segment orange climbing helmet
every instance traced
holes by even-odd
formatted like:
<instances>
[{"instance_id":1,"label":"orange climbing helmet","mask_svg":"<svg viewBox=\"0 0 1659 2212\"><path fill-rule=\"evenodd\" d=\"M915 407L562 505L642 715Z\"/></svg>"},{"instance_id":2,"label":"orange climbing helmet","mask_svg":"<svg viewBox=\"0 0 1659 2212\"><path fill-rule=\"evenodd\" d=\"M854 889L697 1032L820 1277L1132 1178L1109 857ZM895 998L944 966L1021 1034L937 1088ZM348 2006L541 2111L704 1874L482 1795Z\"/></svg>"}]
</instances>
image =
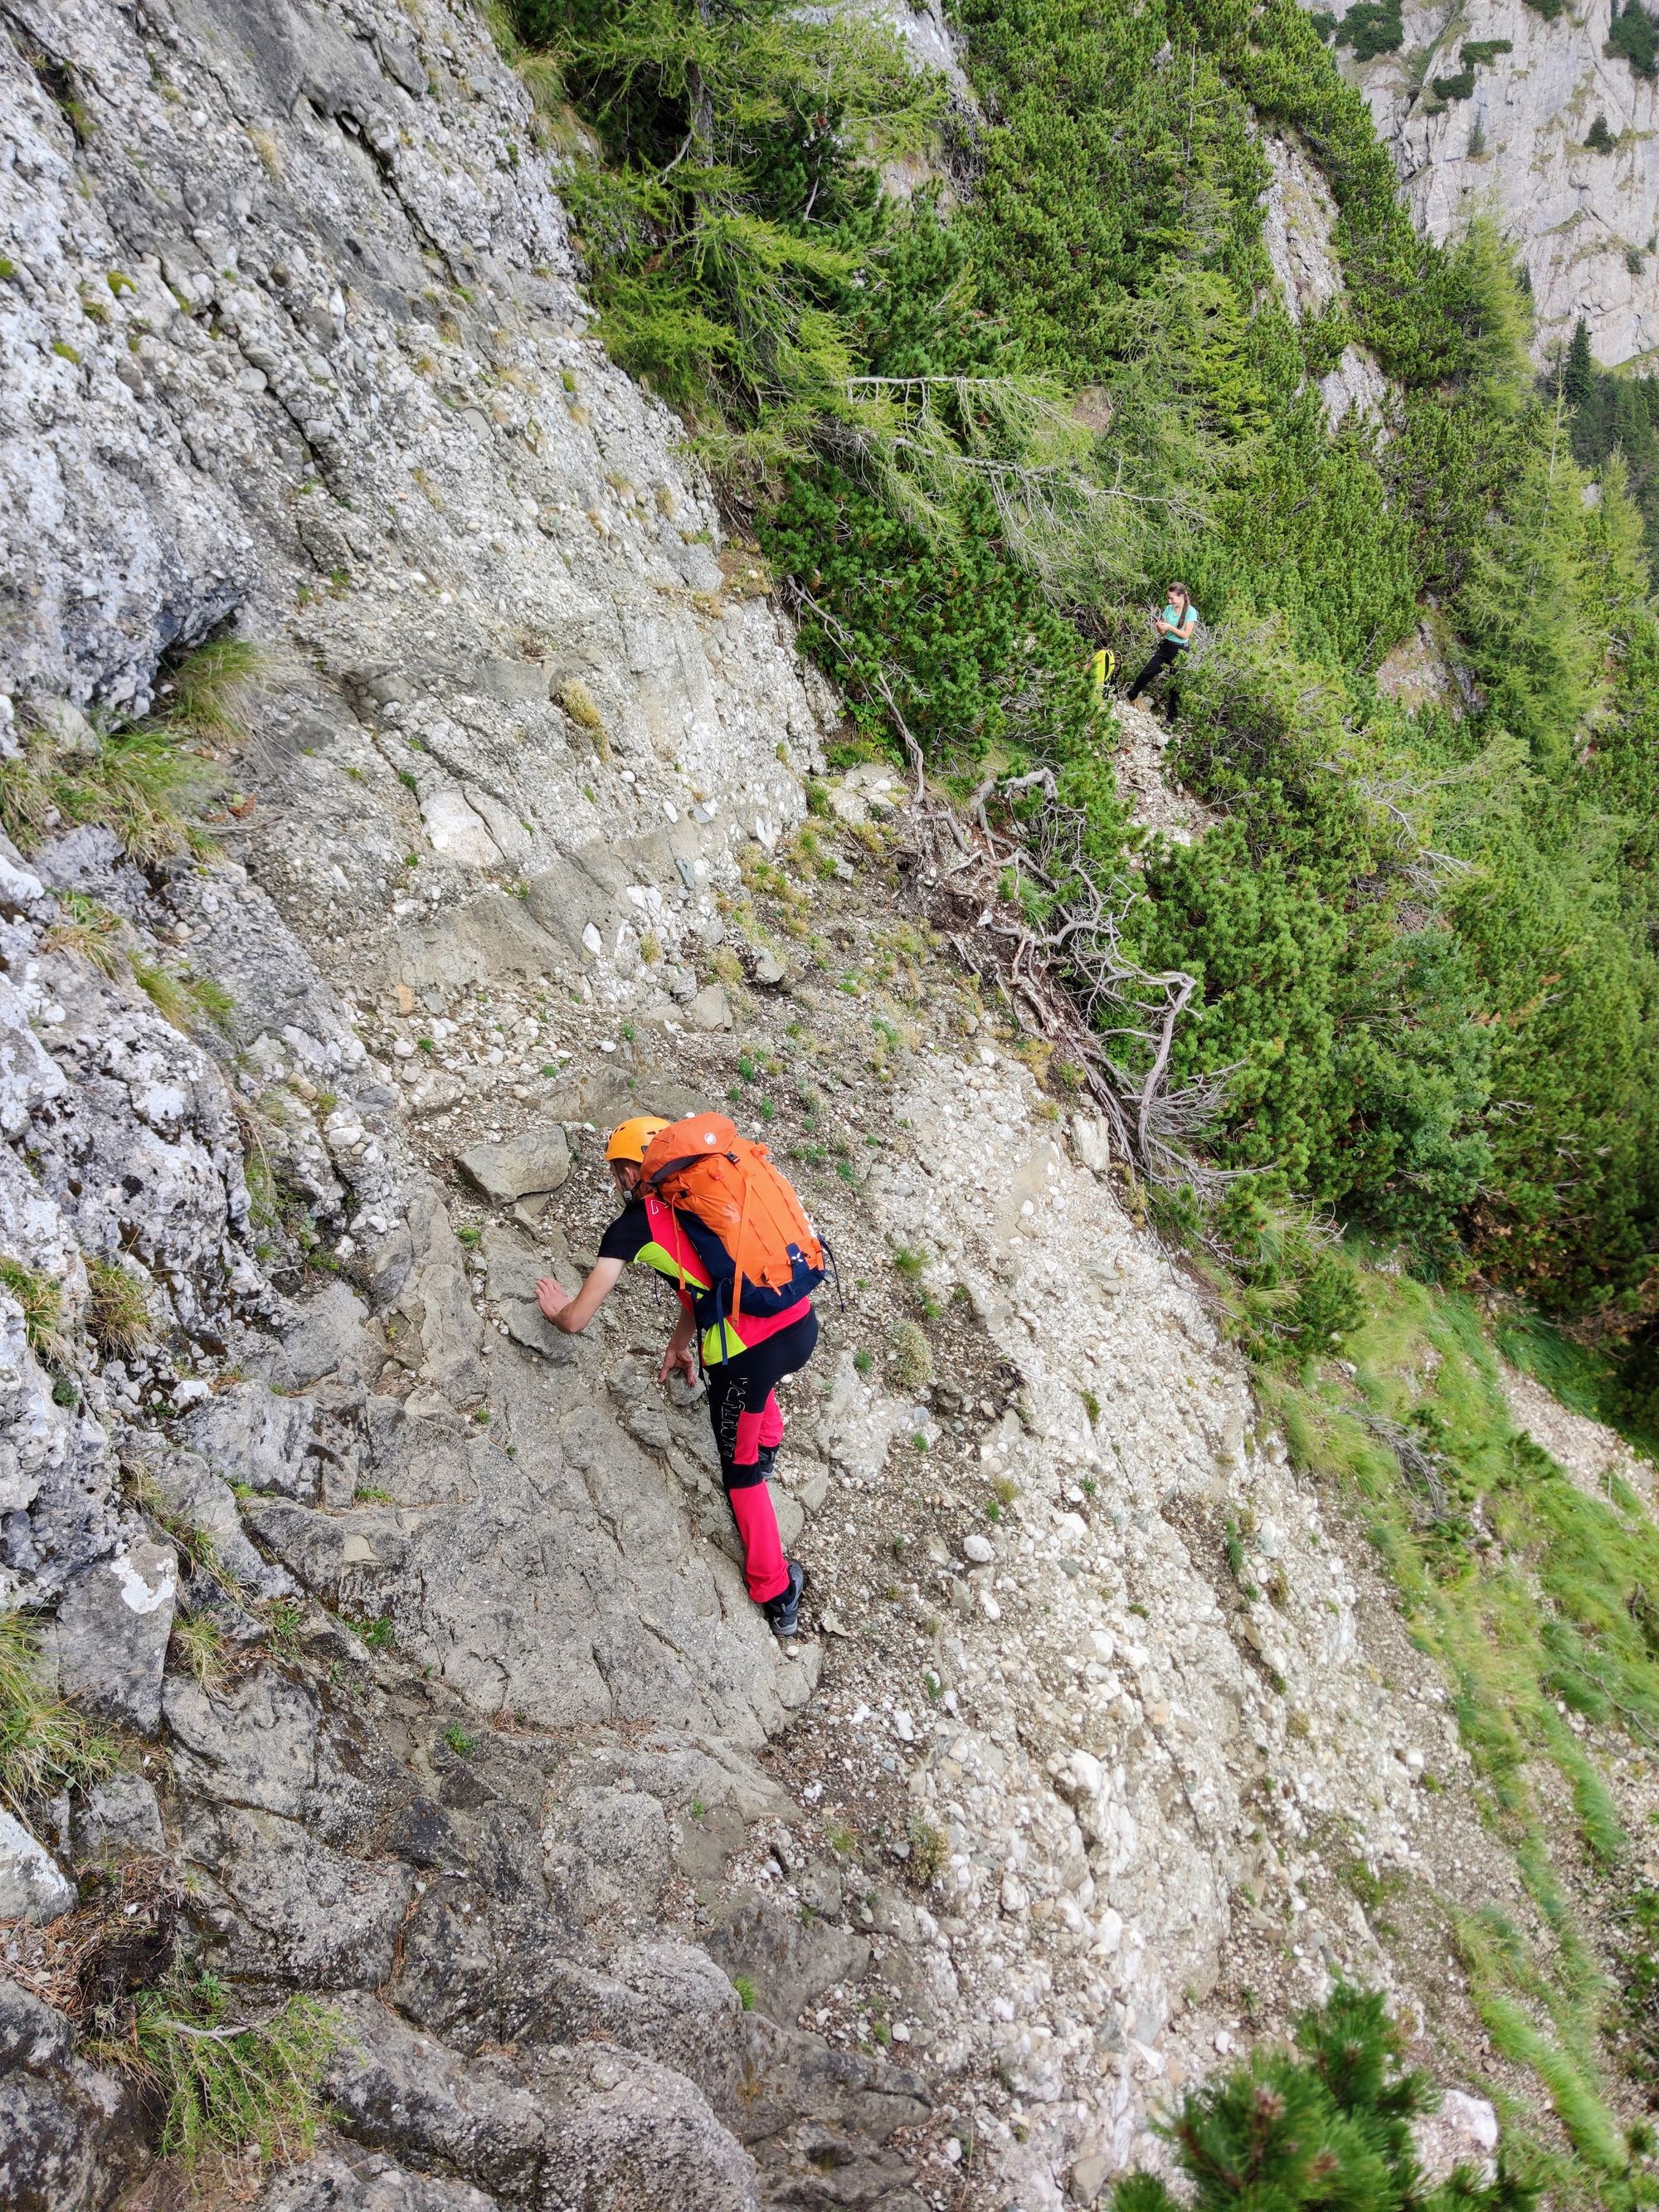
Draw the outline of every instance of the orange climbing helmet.
<instances>
[{"instance_id":1,"label":"orange climbing helmet","mask_svg":"<svg viewBox=\"0 0 1659 2212\"><path fill-rule=\"evenodd\" d=\"M613 1129L607 1141L605 1156L607 1161L642 1162L647 1149L654 1137L670 1125L661 1118L642 1115L628 1119Z\"/></svg>"}]
</instances>

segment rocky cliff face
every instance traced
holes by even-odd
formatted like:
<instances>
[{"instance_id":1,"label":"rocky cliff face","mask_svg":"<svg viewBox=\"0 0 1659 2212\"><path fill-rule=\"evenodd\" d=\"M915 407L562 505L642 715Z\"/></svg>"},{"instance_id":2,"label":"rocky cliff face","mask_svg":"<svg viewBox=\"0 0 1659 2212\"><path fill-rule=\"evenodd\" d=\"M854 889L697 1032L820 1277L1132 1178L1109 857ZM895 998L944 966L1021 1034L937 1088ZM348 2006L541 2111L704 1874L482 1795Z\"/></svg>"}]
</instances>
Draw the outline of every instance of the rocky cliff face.
<instances>
[{"instance_id":1,"label":"rocky cliff face","mask_svg":"<svg viewBox=\"0 0 1659 2212\"><path fill-rule=\"evenodd\" d=\"M1644 358L1659 340L1659 81L1605 51L1617 0L1597 0L1550 17L1521 0L1480 0L1471 7L1404 0L1399 49L1355 62L1351 42L1342 65L1364 91L1380 133L1391 148L1415 218L1437 240L1455 235L1474 213L1492 213L1532 282L1540 347L1567 340L1580 316L1587 322L1595 359L1608 366ZM1606 129L1589 144L1598 118Z\"/></svg>"},{"instance_id":2,"label":"rocky cliff face","mask_svg":"<svg viewBox=\"0 0 1659 2212\"><path fill-rule=\"evenodd\" d=\"M264 2209L982 2204L1089 2203L1147 2137L1148 2103L1303 2002L1339 1966L1382 1979L1433 2024L1444 2069L1503 2074L1440 1966L1382 1947L1343 1866L1528 1912L1478 1819L1446 1703L1349 1534L1291 1469L1199 1298L1148 1235L1092 1121L1066 1122L930 927L896 778L871 768L832 781L806 835L805 778L838 710L677 448L677 426L589 340L562 216L522 95L466 8L379 0L95 0L72 10L15 0L0 33L0 482L7 507L0 738L30 847L0 861L0 1594L39 1621L58 1686L108 1722L116 1766L0 1817L0 2194L27 2208L162 2203L156 2111L94 2035L147 1980L211 1970L240 2020L310 1991L335 2021L323 2146L267 2185ZM623 1112L732 1097L771 1130L836 1243L848 1300L793 1404L779 1516L814 1579L799 1646L776 1645L744 1596L700 1407L655 1389L663 1314L650 1283L629 1284L579 1346L540 1322L537 1274L582 1265L609 1211L594 1132ZM153 708L218 781L204 851L137 832L117 724ZM266 656L246 733L183 716L180 651L228 629ZM1159 776L1155 724L1133 718L1131 779L1150 819L1200 824Z\"/></svg>"}]
</instances>

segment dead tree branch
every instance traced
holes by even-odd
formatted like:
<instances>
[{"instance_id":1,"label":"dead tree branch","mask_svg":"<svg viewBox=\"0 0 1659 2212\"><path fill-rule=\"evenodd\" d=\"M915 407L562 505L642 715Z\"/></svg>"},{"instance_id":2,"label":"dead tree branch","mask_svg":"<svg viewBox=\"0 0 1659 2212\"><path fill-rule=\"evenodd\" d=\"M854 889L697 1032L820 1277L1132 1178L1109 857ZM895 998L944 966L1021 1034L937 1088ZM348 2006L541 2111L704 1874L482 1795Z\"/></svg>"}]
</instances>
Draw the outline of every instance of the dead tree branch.
<instances>
[{"instance_id":1,"label":"dead tree branch","mask_svg":"<svg viewBox=\"0 0 1659 2212\"><path fill-rule=\"evenodd\" d=\"M911 809L915 880L965 967L1001 986L1022 1023L1080 1073L1083 1085L1107 1124L1113 1149L1156 1185L1218 1183L1224 1175L1193 1158L1190 1147L1218 1109L1229 1071L1171 1090L1168 1079L1177 1024L1198 986L1182 971L1149 972L1127 953L1121 933L1133 893L1121 879L1104 880L1085 854L1086 820L1080 811L1060 805L1052 770L1012 778L987 778L969 800L970 828L945 803L927 793ZM1049 802L1031 822L1016 827L994 825L988 812L991 799L1041 788Z\"/></svg>"},{"instance_id":2,"label":"dead tree branch","mask_svg":"<svg viewBox=\"0 0 1659 2212\"><path fill-rule=\"evenodd\" d=\"M986 777L962 812L927 787L922 750L898 706L886 669L862 667L848 627L798 582L788 589L798 618L811 617L840 647L848 678L885 707L904 744L915 783L910 811L912 880L965 967L1003 989L1021 1023L1074 1067L1108 1127L1112 1148L1152 1184L1212 1188L1233 1178L1192 1156L1191 1146L1218 1113L1233 1069L1223 1070L1172 1090L1168 1080L1177 1024L1199 987L1184 971L1149 972L1132 958L1122 944L1122 926L1135 894L1121 876L1105 879L1087 850L1087 819L1081 811L1060 805L1055 773L1047 766L1012 778ZM994 824L989 806L1039 789L1048 802L1029 823Z\"/></svg>"}]
</instances>

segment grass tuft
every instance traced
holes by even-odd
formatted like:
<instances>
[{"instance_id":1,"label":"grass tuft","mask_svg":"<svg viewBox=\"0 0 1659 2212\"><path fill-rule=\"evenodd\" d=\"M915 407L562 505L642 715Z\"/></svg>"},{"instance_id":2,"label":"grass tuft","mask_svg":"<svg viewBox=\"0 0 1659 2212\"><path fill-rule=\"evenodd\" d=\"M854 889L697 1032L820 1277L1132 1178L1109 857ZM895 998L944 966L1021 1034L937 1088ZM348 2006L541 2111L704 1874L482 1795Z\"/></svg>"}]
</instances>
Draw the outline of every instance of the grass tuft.
<instances>
[{"instance_id":1,"label":"grass tuft","mask_svg":"<svg viewBox=\"0 0 1659 2212\"><path fill-rule=\"evenodd\" d=\"M139 1994L130 2038L99 2047L99 2055L124 2066L148 2086L164 2111L161 2149L193 2172L206 2158L257 2149L263 2162L291 2161L312 2150L320 2115L319 2092L326 2067L341 2039L337 2017L309 1995L297 1993L246 2023L233 2019L231 1996L216 1975L205 1973L191 1980L179 1975Z\"/></svg>"},{"instance_id":2,"label":"grass tuft","mask_svg":"<svg viewBox=\"0 0 1659 2212\"><path fill-rule=\"evenodd\" d=\"M903 1318L894 1326L890 1337L894 1379L902 1389L919 1390L932 1380L934 1370L931 1349L926 1336L917 1322Z\"/></svg>"},{"instance_id":3,"label":"grass tuft","mask_svg":"<svg viewBox=\"0 0 1659 2212\"><path fill-rule=\"evenodd\" d=\"M94 726L91 743L64 750L44 731L35 730L18 757L0 763L0 826L26 851L58 830L94 822L109 826L138 860L156 860L182 851L210 849L210 841L194 817L216 779L216 770L188 741L238 739L247 734L244 712L269 664L262 650L246 640L217 641L186 656L158 690L159 711L120 730Z\"/></svg>"},{"instance_id":4,"label":"grass tuft","mask_svg":"<svg viewBox=\"0 0 1659 2212\"><path fill-rule=\"evenodd\" d=\"M0 1255L0 1285L14 1297L22 1310L27 1340L36 1357L51 1368L61 1365L68 1358L68 1344L62 1332L63 1295L61 1284L8 1255Z\"/></svg>"},{"instance_id":5,"label":"grass tuft","mask_svg":"<svg viewBox=\"0 0 1659 2212\"><path fill-rule=\"evenodd\" d=\"M77 954L108 979L118 975L125 963L122 945L125 927L119 915L97 900L79 891L58 892L58 902L67 919L53 927L44 941L46 949Z\"/></svg>"},{"instance_id":6,"label":"grass tuft","mask_svg":"<svg viewBox=\"0 0 1659 2212\"><path fill-rule=\"evenodd\" d=\"M114 1762L114 1746L47 1687L34 1631L21 1613L0 1614L0 1796L18 1803L45 1796L72 1782L85 1782L109 1771Z\"/></svg>"},{"instance_id":7,"label":"grass tuft","mask_svg":"<svg viewBox=\"0 0 1659 2212\"><path fill-rule=\"evenodd\" d=\"M248 639L227 638L208 643L190 653L157 689L163 718L169 726L202 736L241 740L249 735L246 714L270 671L270 657L264 649Z\"/></svg>"},{"instance_id":8,"label":"grass tuft","mask_svg":"<svg viewBox=\"0 0 1659 2212\"><path fill-rule=\"evenodd\" d=\"M105 1357L129 1358L151 1338L152 1329L147 1299L141 1282L118 1261L89 1257L86 1262L91 1292L87 1319L88 1330L100 1351Z\"/></svg>"},{"instance_id":9,"label":"grass tuft","mask_svg":"<svg viewBox=\"0 0 1659 2212\"><path fill-rule=\"evenodd\" d=\"M165 1020L185 1036L194 1036L206 1027L227 1028L234 1012L234 1001L230 994L210 977L183 977L162 964L135 957L131 963L133 977Z\"/></svg>"},{"instance_id":10,"label":"grass tuft","mask_svg":"<svg viewBox=\"0 0 1659 2212\"><path fill-rule=\"evenodd\" d=\"M169 1647L199 1684L207 1685L222 1678L227 1662L224 1632L216 1616L204 1611L176 1615Z\"/></svg>"}]
</instances>

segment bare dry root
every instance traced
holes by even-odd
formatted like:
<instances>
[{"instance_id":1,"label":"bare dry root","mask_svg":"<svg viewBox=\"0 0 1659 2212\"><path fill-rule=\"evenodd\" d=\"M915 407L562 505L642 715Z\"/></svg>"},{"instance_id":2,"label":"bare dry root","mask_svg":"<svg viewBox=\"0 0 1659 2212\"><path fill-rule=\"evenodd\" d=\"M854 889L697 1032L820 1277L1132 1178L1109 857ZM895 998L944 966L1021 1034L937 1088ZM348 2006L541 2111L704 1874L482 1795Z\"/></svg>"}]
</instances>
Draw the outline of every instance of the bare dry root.
<instances>
[{"instance_id":1,"label":"bare dry root","mask_svg":"<svg viewBox=\"0 0 1659 2212\"><path fill-rule=\"evenodd\" d=\"M1020 1022L1079 1072L1081 1083L1106 1122L1113 1150L1154 1185L1208 1188L1226 1180L1223 1172L1194 1158L1190 1148L1218 1110L1230 1070L1172 1089L1169 1070L1177 1024L1197 989L1196 979L1182 971L1151 972L1124 951L1121 929L1133 894L1121 878L1103 883L1086 853L1086 817L1058 803L1053 771L982 782L971 799L969 821L925 788L917 748L907 738L919 786L912 809L911 870L919 894L966 967L1003 988ZM1048 803L1017 831L992 823L989 803L1036 788L1043 790Z\"/></svg>"},{"instance_id":2,"label":"bare dry root","mask_svg":"<svg viewBox=\"0 0 1659 2212\"><path fill-rule=\"evenodd\" d=\"M885 707L902 740L913 779L911 872L921 897L967 968L1003 987L1021 1022L1074 1066L1107 1124L1112 1149L1155 1186L1212 1190L1231 1178L1192 1156L1190 1147L1218 1111L1232 1068L1171 1090L1168 1073L1176 1024L1198 987L1184 971L1148 972L1125 953L1120 933L1133 893L1120 877L1103 884L1086 849L1086 817L1059 804L1053 770L983 781L972 796L969 823L927 788L923 754L901 710L884 669L878 668L866 684ZM1048 804L1016 831L992 824L988 805L1041 787ZM854 658L852 639L839 619L797 582L789 593L798 617L811 617ZM1019 895L1029 884L1045 920L1035 924ZM1015 896L1006 896L1005 881L1012 873Z\"/></svg>"}]
</instances>

